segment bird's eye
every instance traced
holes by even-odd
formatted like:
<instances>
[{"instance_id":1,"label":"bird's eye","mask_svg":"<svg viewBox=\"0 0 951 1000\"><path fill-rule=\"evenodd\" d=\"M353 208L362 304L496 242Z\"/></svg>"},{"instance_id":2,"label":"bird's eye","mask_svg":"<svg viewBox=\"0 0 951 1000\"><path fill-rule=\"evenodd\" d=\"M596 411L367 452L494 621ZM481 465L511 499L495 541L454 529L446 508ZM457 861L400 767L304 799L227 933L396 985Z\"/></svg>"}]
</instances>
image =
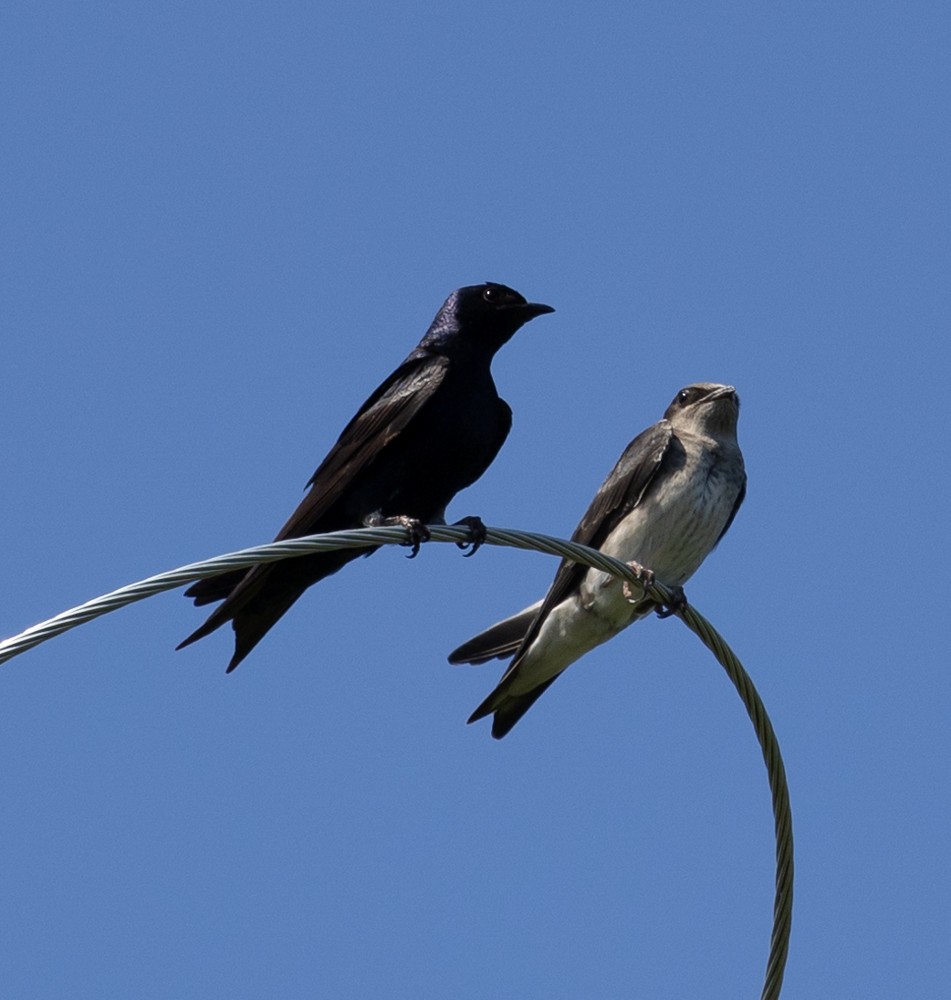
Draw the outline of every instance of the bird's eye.
<instances>
[{"instance_id":1,"label":"bird's eye","mask_svg":"<svg viewBox=\"0 0 951 1000\"><path fill-rule=\"evenodd\" d=\"M491 303L495 303L500 299L500 295L498 289L491 287L486 287L483 292L483 296L484 300Z\"/></svg>"},{"instance_id":2,"label":"bird's eye","mask_svg":"<svg viewBox=\"0 0 951 1000\"><path fill-rule=\"evenodd\" d=\"M685 406L689 403L690 399L690 391L687 389L682 389L677 396L677 401L681 406Z\"/></svg>"}]
</instances>

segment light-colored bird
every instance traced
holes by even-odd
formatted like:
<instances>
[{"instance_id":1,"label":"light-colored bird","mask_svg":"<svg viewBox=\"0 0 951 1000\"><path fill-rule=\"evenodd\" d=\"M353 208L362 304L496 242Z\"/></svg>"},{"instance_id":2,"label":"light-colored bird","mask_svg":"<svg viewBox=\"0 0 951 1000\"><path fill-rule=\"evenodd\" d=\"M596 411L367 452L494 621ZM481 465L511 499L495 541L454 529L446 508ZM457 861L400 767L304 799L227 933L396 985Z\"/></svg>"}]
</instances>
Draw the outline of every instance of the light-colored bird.
<instances>
[{"instance_id":1,"label":"light-colored bird","mask_svg":"<svg viewBox=\"0 0 951 1000\"><path fill-rule=\"evenodd\" d=\"M746 473L736 434L740 400L732 386L698 382L679 391L661 420L640 434L630 443L596 495L571 538L632 565L646 583L653 577L682 597L681 589L728 530L746 494ZM653 610L664 613L639 586L565 559L561 563L545 599L496 624L456 649L449 657L450 663L479 663L515 655L498 685L469 718L469 723L493 714L492 736L503 738L538 698L569 665Z\"/></svg>"}]
</instances>

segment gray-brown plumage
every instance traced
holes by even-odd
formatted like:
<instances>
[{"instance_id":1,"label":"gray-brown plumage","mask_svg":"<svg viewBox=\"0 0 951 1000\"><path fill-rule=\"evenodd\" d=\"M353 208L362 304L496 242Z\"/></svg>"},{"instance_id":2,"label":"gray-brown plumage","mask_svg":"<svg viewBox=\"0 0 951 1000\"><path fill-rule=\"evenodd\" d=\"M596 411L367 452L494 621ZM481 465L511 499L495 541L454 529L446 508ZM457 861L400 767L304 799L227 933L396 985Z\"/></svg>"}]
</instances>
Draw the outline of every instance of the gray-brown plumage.
<instances>
[{"instance_id":1,"label":"gray-brown plumage","mask_svg":"<svg viewBox=\"0 0 951 1000\"><path fill-rule=\"evenodd\" d=\"M496 352L527 321L554 310L548 305L527 302L518 292L496 282L457 289L447 298L421 342L359 409L308 483L309 491L274 540L397 521L419 524L443 522L445 508L457 492L476 481L494 459L510 431L512 410L498 395L489 367ZM178 646L184 648L231 620L235 635L235 651L227 670L232 671L308 587L373 549L348 549L294 558L200 581L185 591L199 605L224 600L204 624Z\"/></svg>"},{"instance_id":2,"label":"gray-brown plumage","mask_svg":"<svg viewBox=\"0 0 951 1000\"><path fill-rule=\"evenodd\" d=\"M682 587L728 530L745 496L746 478L743 459L736 437L739 403L734 387L700 382L679 391L661 421L641 433L629 445L594 498L571 539L653 572L657 581L673 588ZM492 736L503 738L550 685L572 662L656 608L640 587L628 588L617 578L564 559L544 600L493 626L456 649L449 657L451 663L482 663L493 658L515 656L497 687L474 712L469 722L494 714Z\"/></svg>"}]
</instances>

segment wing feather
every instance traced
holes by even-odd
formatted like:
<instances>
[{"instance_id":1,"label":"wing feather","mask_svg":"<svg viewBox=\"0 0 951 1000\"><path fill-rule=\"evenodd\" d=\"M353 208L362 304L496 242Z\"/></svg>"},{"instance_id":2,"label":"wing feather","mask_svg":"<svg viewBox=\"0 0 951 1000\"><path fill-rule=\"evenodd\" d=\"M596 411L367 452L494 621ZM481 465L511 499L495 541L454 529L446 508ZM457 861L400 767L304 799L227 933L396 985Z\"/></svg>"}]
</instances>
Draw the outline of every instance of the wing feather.
<instances>
[{"instance_id":1,"label":"wing feather","mask_svg":"<svg viewBox=\"0 0 951 1000\"><path fill-rule=\"evenodd\" d=\"M279 532L275 540L306 534L338 499L353 479L381 453L406 427L433 395L447 374L450 359L439 355L418 355L414 354L390 375L368 399L344 429L337 441L308 482L309 492Z\"/></svg>"},{"instance_id":2,"label":"wing feather","mask_svg":"<svg viewBox=\"0 0 951 1000\"><path fill-rule=\"evenodd\" d=\"M309 491L275 537L275 542L320 531L320 520L341 496L353 479L397 437L432 396L445 377L449 366L449 359L443 356L415 351L377 388L347 425L308 483ZM222 599L227 599L187 642L199 638L229 618L240 600L245 601L272 575L274 564L262 564L248 570L200 581L184 592L199 605Z\"/></svg>"},{"instance_id":3,"label":"wing feather","mask_svg":"<svg viewBox=\"0 0 951 1000\"><path fill-rule=\"evenodd\" d=\"M651 483L668 449L672 435L670 424L663 419L637 436L628 446L596 494L571 537L572 541L598 549L624 517L639 504ZM589 569L569 559L563 559L531 627L526 634L512 664L514 669L520 657L537 635L547 615L577 587Z\"/></svg>"},{"instance_id":4,"label":"wing feather","mask_svg":"<svg viewBox=\"0 0 951 1000\"><path fill-rule=\"evenodd\" d=\"M572 535L572 540L598 549L622 519L642 501L666 455L673 435L669 421L662 420L641 433L629 444L595 496ZM497 686L469 718L471 722L494 712L493 736L499 738L507 733L559 675L548 679L536 689L518 697L507 696L509 682L519 669L522 658L537 636L547 616L579 586L589 568L565 558L561 563L549 590L506 671Z\"/></svg>"}]
</instances>

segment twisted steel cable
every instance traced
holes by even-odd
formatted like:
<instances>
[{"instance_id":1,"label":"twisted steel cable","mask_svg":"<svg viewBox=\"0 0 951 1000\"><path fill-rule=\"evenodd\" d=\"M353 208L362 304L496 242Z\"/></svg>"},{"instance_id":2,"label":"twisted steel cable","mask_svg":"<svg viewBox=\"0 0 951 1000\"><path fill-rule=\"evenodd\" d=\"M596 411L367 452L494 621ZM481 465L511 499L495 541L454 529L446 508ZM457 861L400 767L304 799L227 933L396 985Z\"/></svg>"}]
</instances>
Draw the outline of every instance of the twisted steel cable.
<instances>
[{"instance_id":1,"label":"twisted steel cable","mask_svg":"<svg viewBox=\"0 0 951 1000\"><path fill-rule=\"evenodd\" d=\"M402 526L348 530L282 541L229 553L153 576L74 607L0 642L0 664L60 634L110 612L162 592L227 571L321 551L407 543L408 533ZM773 926L761 1000L778 1000L782 986L791 929L794 866L792 824L788 788L778 741L762 700L742 664L716 629L689 604L675 612L710 650L729 676L746 708L762 750L771 791L776 849L776 865ZM589 547L544 534L501 528L486 528L486 544L536 551L566 558L644 586L626 564ZM432 541L464 544L472 541L468 526L429 526ZM659 582L646 587L647 595L660 604L669 605L674 595Z\"/></svg>"}]
</instances>

